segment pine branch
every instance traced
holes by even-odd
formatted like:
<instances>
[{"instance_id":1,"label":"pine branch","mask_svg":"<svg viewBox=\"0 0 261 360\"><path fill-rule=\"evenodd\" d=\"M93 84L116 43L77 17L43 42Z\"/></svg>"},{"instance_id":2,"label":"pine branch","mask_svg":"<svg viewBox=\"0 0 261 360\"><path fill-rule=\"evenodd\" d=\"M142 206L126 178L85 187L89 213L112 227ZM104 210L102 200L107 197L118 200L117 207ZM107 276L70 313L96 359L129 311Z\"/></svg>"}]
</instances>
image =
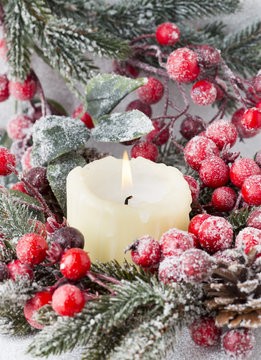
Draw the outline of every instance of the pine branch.
<instances>
[{"instance_id":1,"label":"pine branch","mask_svg":"<svg viewBox=\"0 0 261 360\"><path fill-rule=\"evenodd\" d=\"M248 208L245 209L243 208L231 214L228 220L231 224L233 227L234 234L235 236L243 229L247 226L247 220L250 214L254 209L251 209L251 210Z\"/></svg>"},{"instance_id":2,"label":"pine branch","mask_svg":"<svg viewBox=\"0 0 261 360\"><path fill-rule=\"evenodd\" d=\"M23 336L27 335L32 334L36 331L27 321L24 316L23 308L21 307L10 307L6 306L3 308L0 307L0 333L4 335L16 335Z\"/></svg>"}]
</instances>

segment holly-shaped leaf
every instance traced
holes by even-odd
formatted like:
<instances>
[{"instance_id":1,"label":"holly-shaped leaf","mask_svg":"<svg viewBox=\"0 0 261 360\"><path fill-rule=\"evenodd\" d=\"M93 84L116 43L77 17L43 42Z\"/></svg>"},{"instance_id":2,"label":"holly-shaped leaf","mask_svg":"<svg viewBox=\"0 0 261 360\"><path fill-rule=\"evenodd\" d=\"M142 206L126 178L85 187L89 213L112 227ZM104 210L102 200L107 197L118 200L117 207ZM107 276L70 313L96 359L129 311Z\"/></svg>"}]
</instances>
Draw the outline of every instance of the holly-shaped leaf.
<instances>
[{"instance_id":1,"label":"holly-shaped leaf","mask_svg":"<svg viewBox=\"0 0 261 360\"><path fill-rule=\"evenodd\" d=\"M127 95L141 86L147 83L147 78L143 78L133 79L117 75L109 74L101 74L88 81L86 92L87 112L92 116L94 124L97 125L99 122L101 117L110 113L123 98L127 96Z\"/></svg>"},{"instance_id":2,"label":"holly-shaped leaf","mask_svg":"<svg viewBox=\"0 0 261 360\"><path fill-rule=\"evenodd\" d=\"M141 112L137 110L120 113L115 113L105 116L100 119L99 123L96 127L91 130L92 136L96 141L111 142L117 142L128 141L142 136L153 130L154 128L150 119L146 115Z\"/></svg>"},{"instance_id":3,"label":"holly-shaped leaf","mask_svg":"<svg viewBox=\"0 0 261 360\"><path fill-rule=\"evenodd\" d=\"M31 159L34 166L46 165L51 161L64 154L82 148L89 138L90 134L89 130L81 120L68 117L49 115L51 116L42 117L35 123L33 133L33 147Z\"/></svg>"},{"instance_id":4,"label":"holly-shaped leaf","mask_svg":"<svg viewBox=\"0 0 261 360\"><path fill-rule=\"evenodd\" d=\"M78 154L74 152L72 152L63 155L57 158L50 163L47 168L47 177L52 190L55 196L65 215L66 215L66 182L67 176L71 170L77 166L83 166L87 164L83 157Z\"/></svg>"}]
</instances>

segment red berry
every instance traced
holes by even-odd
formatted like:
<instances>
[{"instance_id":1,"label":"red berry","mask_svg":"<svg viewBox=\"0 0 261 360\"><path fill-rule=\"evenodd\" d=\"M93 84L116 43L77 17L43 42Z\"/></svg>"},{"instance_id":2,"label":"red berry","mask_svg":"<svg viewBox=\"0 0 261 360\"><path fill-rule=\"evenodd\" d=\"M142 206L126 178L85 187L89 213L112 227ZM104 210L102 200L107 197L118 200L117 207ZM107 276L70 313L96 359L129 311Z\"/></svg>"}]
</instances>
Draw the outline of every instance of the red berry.
<instances>
[{"instance_id":1,"label":"red berry","mask_svg":"<svg viewBox=\"0 0 261 360\"><path fill-rule=\"evenodd\" d=\"M235 251L235 248L231 248L233 249L227 249L219 251L213 254L214 260L215 258L217 262L226 262L224 263L229 264L232 262L236 261L239 253ZM240 252L240 256L242 256L241 250Z\"/></svg>"},{"instance_id":2,"label":"red berry","mask_svg":"<svg viewBox=\"0 0 261 360\"><path fill-rule=\"evenodd\" d=\"M14 81L10 81L9 84L9 90L11 95L16 99L21 101L25 100L29 100L33 98L36 93L37 89L37 82L34 76L28 75L26 80L24 82Z\"/></svg>"},{"instance_id":3,"label":"red berry","mask_svg":"<svg viewBox=\"0 0 261 360\"><path fill-rule=\"evenodd\" d=\"M242 117L242 123L245 128L248 129L260 130L261 128L261 109L257 108L252 108L245 111Z\"/></svg>"},{"instance_id":4,"label":"red berry","mask_svg":"<svg viewBox=\"0 0 261 360\"><path fill-rule=\"evenodd\" d=\"M245 227L244 229L239 232L236 238L235 243L235 247L244 249L245 253L247 254L254 247L258 245L261 245L261 230L255 228L249 227Z\"/></svg>"},{"instance_id":5,"label":"red berry","mask_svg":"<svg viewBox=\"0 0 261 360\"><path fill-rule=\"evenodd\" d=\"M84 237L81 232L77 229L72 227L67 226L63 226L61 227L62 224L57 224L51 223L56 226L59 225L58 229L55 230L51 236L51 241L56 243L60 245L63 250L67 250L71 248L79 248L83 249L84 245Z\"/></svg>"},{"instance_id":6,"label":"red berry","mask_svg":"<svg viewBox=\"0 0 261 360\"><path fill-rule=\"evenodd\" d=\"M33 124L31 118L25 115L17 115L17 116L10 120L7 126L7 130L9 137L15 140L22 139L24 139L27 135L31 128Z\"/></svg>"},{"instance_id":7,"label":"red berry","mask_svg":"<svg viewBox=\"0 0 261 360\"><path fill-rule=\"evenodd\" d=\"M214 155L219 155L219 151L215 143L211 140L202 136L196 136L190 140L186 145L184 149L184 156L186 161L191 168L198 171L202 163L205 159Z\"/></svg>"},{"instance_id":8,"label":"red berry","mask_svg":"<svg viewBox=\"0 0 261 360\"><path fill-rule=\"evenodd\" d=\"M32 147L29 147L25 152L22 157L21 162L23 170L28 170L32 168L31 161L31 159Z\"/></svg>"},{"instance_id":9,"label":"red berry","mask_svg":"<svg viewBox=\"0 0 261 360\"><path fill-rule=\"evenodd\" d=\"M38 166L40 167L35 167L30 169L25 172L25 177L28 182L35 187L38 191L42 193L46 192L49 188L49 184L47 178L47 169L44 167L42 167Z\"/></svg>"},{"instance_id":10,"label":"red berry","mask_svg":"<svg viewBox=\"0 0 261 360\"><path fill-rule=\"evenodd\" d=\"M29 219L29 224L33 224L34 225L33 228L34 233L35 233L42 236L45 239L47 239L47 235L48 236L46 228L44 224L40 221L35 219L31 219L30 221Z\"/></svg>"},{"instance_id":11,"label":"red berry","mask_svg":"<svg viewBox=\"0 0 261 360\"><path fill-rule=\"evenodd\" d=\"M0 175L5 176L6 176L12 173L12 171L10 168L10 166L16 167L16 159L14 155L7 149L3 147L0 147Z\"/></svg>"},{"instance_id":12,"label":"red berry","mask_svg":"<svg viewBox=\"0 0 261 360\"><path fill-rule=\"evenodd\" d=\"M180 32L178 27L173 23L164 23L160 25L159 25L156 30L156 38L159 44L168 46L172 46L176 44L178 41L180 36Z\"/></svg>"},{"instance_id":13,"label":"red berry","mask_svg":"<svg viewBox=\"0 0 261 360\"><path fill-rule=\"evenodd\" d=\"M35 294L32 298L27 301L24 307L24 314L26 319L30 324L32 326L38 329L43 329L44 325L40 324L33 319L35 314L39 309L45 305L50 304L51 304L52 300L52 295L51 293L47 291L42 291L44 292L39 292Z\"/></svg>"},{"instance_id":14,"label":"red berry","mask_svg":"<svg viewBox=\"0 0 261 360\"><path fill-rule=\"evenodd\" d=\"M225 219L220 217L215 216L211 216L205 220L202 224L198 232L198 237L201 245L207 252L213 253L219 250L230 248L232 244L233 240L233 228L231 224Z\"/></svg>"},{"instance_id":15,"label":"red berry","mask_svg":"<svg viewBox=\"0 0 261 360\"><path fill-rule=\"evenodd\" d=\"M34 276L32 269L25 264L24 264L19 260L15 260L7 264L7 266L10 276L14 281L19 277L25 277L29 279L33 280Z\"/></svg>"},{"instance_id":16,"label":"red berry","mask_svg":"<svg viewBox=\"0 0 261 360\"><path fill-rule=\"evenodd\" d=\"M203 214L199 214L193 217L190 222L189 225L188 230L189 232L194 234L197 238L198 236L198 232L202 224L205 220L211 216L211 215L205 213Z\"/></svg>"},{"instance_id":17,"label":"red berry","mask_svg":"<svg viewBox=\"0 0 261 360\"><path fill-rule=\"evenodd\" d=\"M253 160L249 158L242 158L237 160L236 160L231 167L230 172L230 178L233 184L236 186L240 188L243 184L244 181L249 177L253 175L261 175L261 170L254 160Z\"/></svg>"},{"instance_id":18,"label":"red berry","mask_svg":"<svg viewBox=\"0 0 261 360\"><path fill-rule=\"evenodd\" d=\"M60 270L65 277L72 280L76 280L80 279L85 276L87 271L89 271L91 266L91 262L89 257L87 253L83 250L78 248L72 248L68 250L63 254L60 264Z\"/></svg>"},{"instance_id":19,"label":"red berry","mask_svg":"<svg viewBox=\"0 0 261 360\"><path fill-rule=\"evenodd\" d=\"M259 229L260 231L261 229L261 208L257 208L252 212L251 213L248 217L247 222L247 226Z\"/></svg>"},{"instance_id":20,"label":"red berry","mask_svg":"<svg viewBox=\"0 0 261 360\"><path fill-rule=\"evenodd\" d=\"M161 81L157 80L157 79L152 77L148 77L148 82L137 90L137 93L141 101L146 104L151 105L149 104L154 104L160 101L163 96L164 92L164 87Z\"/></svg>"},{"instance_id":21,"label":"red berry","mask_svg":"<svg viewBox=\"0 0 261 360\"><path fill-rule=\"evenodd\" d=\"M73 118L80 118L81 121L85 124L87 128L92 129L90 128L94 128L94 123L93 125L92 117L85 111L84 110L84 106L85 105L81 104L74 110L73 114Z\"/></svg>"},{"instance_id":22,"label":"red berry","mask_svg":"<svg viewBox=\"0 0 261 360\"><path fill-rule=\"evenodd\" d=\"M226 332L222 339L222 346L226 354L231 358L243 360L243 359L247 359L250 355L255 343L255 339L254 335L250 329L240 328L238 329L233 329Z\"/></svg>"},{"instance_id":23,"label":"red berry","mask_svg":"<svg viewBox=\"0 0 261 360\"><path fill-rule=\"evenodd\" d=\"M177 282L181 280L180 261L180 257L178 256L168 256L163 259L163 261L161 261L159 266L158 273L159 280L165 284L168 284L173 282Z\"/></svg>"},{"instance_id":24,"label":"red berry","mask_svg":"<svg viewBox=\"0 0 261 360\"><path fill-rule=\"evenodd\" d=\"M0 75L0 102L2 102L8 99L9 97L9 82L6 75Z\"/></svg>"},{"instance_id":25,"label":"red berry","mask_svg":"<svg viewBox=\"0 0 261 360\"><path fill-rule=\"evenodd\" d=\"M7 58L7 54L9 50L8 49L6 42L4 38L2 38L0 42L0 57L4 60L8 59Z\"/></svg>"},{"instance_id":26,"label":"red berry","mask_svg":"<svg viewBox=\"0 0 261 360\"><path fill-rule=\"evenodd\" d=\"M208 347L218 345L219 342L221 337L221 330L215 326L215 322L213 318L208 317L204 317L194 321L189 327L190 333L190 335L193 341L198 345L204 347Z\"/></svg>"},{"instance_id":27,"label":"red berry","mask_svg":"<svg viewBox=\"0 0 261 360\"><path fill-rule=\"evenodd\" d=\"M18 182L12 186L11 189L14 190L20 191L28 195L30 194L27 191L23 182Z\"/></svg>"},{"instance_id":28,"label":"red berry","mask_svg":"<svg viewBox=\"0 0 261 360\"><path fill-rule=\"evenodd\" d=\"M150 160L156 162L156 161L158 157L158 150L157 146L153 143L148 141L140 141L133 146L131 150L131 158L136 158L140 156Z\"/></svg>"},{"instance_id":29,"label":"red berry","mask_svg":"<svg viewBox=\"0 0 261 360\"><path fill-rule=\"evenodd\" d=\"M197 53L201 56L200 57L201 62L205 68L209 68L218 64L219 63L221 58L219 50L211 46L207 45L202 45L197 49Z\"/></svg>"},{"instance_id":30,"label":"red berry","mask_svg":"<svg viewBox=\"0 0 261 360\"><path fill-rule=\"evenodd\" d=\"M212 156L204 160L201 165L199 171L199 175L202 182L207 186L212 188L216 188L227 184L229 180L229 168L227 164L220 157L216 156Z\"/></svg>"},{"instance_id":31,"label":"red berry","mask_svg":"<svg viewBox=\"0 0 261 360\"><path fill-rule=\"evenodd\" d=\"M199 105L204 106L211 104L216 100L217 92L216 88L214 84L208 81L204 80L200 80L194 84L191 90L191 97L193 102Z\"/></svg>"},{"instance_id":32,"label":"red berry","mask_svg":"<svg viewBox=\"0 0 261 360\"><path fill-rule=\"evenodd\" d=\"M183 137L188 140L189 140L195 136L200 134L205 129L203 125L203 121L200 117L187 115L185 119L182 122L180 128L180 132Z\"/></svg>"},{"instance_id":33,"label":"red berry","mask_svg":"<svg viewBox=\"0 0 261 360\"><path fill-rule=\"evenodd\" d=\"M193 202L197 201L199 195L200 189L200 187L197 181L191 176L186 176L185 174L184 178L188 183L190 189Z\"/></svg>"},{"instance_id":34,"label":"red berry","mask_svg":"<svg viewBox=\"0 0 261 360\"><path fill-rule=\"evenodd\" d=\"M156 138L159 133L165 125L164 123L162 124L159 122L154 120L153 125L155 129L153 130L145 136L145 140L151 142L154 140L154 143L158 146L160 146L164 144L168 141L169 137L169 128L165 129L158 137L156 140Z\"/></svg>"},{"instance_id":35,"label":"red berry","mask_svg":"<svg viewBox=\"0 0 261 360\"><path fill-rule=\"evenodd\" d=\"M154 240L151 236L147 235L144 236L135 241L131 247L131 254L133 262L137 265L145 268L152 267L158 264L159 263L161 254L160 249L160 245L158 241Z\"/></svg>"},{"instance_id":36,"label":"red berry","mask_svg":"<svg viewBox=\"0 0 261 360\"><path fill-rule=\"evenodd\" d=\"M188 282L201 282L205 280L210 276L212 269L212 260L210 256L204 251L199 249L189 249L183 253L180 259L181 263L181 270L183 275L183 279Z\"/></svg>"},{"instance_id":37,"label":"red berry","mask_svg":"<svg viewBox=\"0 0 261 360\"><path fill-rule=\"evenodd\" d=\"M236 127L238 133L241 138L250 138L258 134L259 130L249 129L246 128L242 123L242 118L245 111L245 109L243 108L239 108L241 109L236 110L233 115L231 120L232 122Z\"/></svg>"},{"instance_id":38,"label":"red berry","mask_svg":"<svg viewBox=\"0 0 261 360\"><path fill-rule=\"evenodd\" d=\"M85 301L84 296L80 289L73 285L67 284L61 286L57 289L55 291L53 294L52 301L52 307L55 312L62 316L74 316L75 314L80 312L83 308L85 304Z\"/></svg>"},{"instance_id":39,"label":"red berry","mask_svg":"<svg viewBox=\"0 0 261 360\"><path fill-rule=\"evenodd\" d=\"M48 250L48 245L45 239L41 236L37 234L33 233L29 234L27 234L20 238L16 247L16 251L18 259L23 263L29 265L35 265L39 264L45 259L47 250Z\"/></svg>"},{"instance_id":40,"label":"red berry","mask_svg":"<svg viewBox=\"0 0 261 360\"><path fill-rule=\"evenodd\" d=\"M247 204L252 205L260 206L261 204L261 175L252 175L245 180L242 186L241 191L243 199Z\"/></svg>"},{"instance_id":41,"label":"red berry","mask_svg":"<svg viewBox=\"0 0 261 360\"><path fill-rule=\"evenodd\" d=\"M126 111L137 110L138 110L144 113L146 116L151 117L152 113L152 109L150 105L144 103L138 99L133 101L126 107Z\"/></svg>"},{"instance_id":42,"label":"red berry","mask_svg":"<svg viewBox=\"0 0 261 360\"><path fill-rule=\"evenodd\" d=\"M169 230L162 235L160 239L161 252L163 257L168 256L172 256L177 254L177 250L180 250L185 251L189 249L194 247L195 240L195 236L192 234L185 231L174 228Z\"/></svg>"},{"instance_id":43,"label":"red berry","mask_svg":"<svg viewBox=\"0 0 261 360\"><path fill-rule=\"evenodd\" d=\"M220 187L214 190L211 201L212 206L214 206L216 210L221 211L229 211L233 209L235 205L237 197L237 195L235 191L229 187Z\"/></svg>"},{"instance_id":44,"label":"red berry","mask_svg":"<svg viewBox=\"0 0 261 360\"><path fill-rule=\"evenodd\" d=\"M217 145L219 149L221 149L225 146L229 145L231 147L234 145L237 139L237 131L235 125L228 121L224 120L221 119L216 121L209 125L206 131L206 136L209 138Z\"/></svg>"},{"instance_id":45,"label":"red berry","mask_svg":"<svg viewBox=\"0 0 261 360\"><path fill-rule=\"evenodd\" d=\"M179 48L171 53L168 58L167 63L167 71L170 78L178 82L185 83L190 82L196 79L200 73L200 69L198 63L198 55L193 51L187 48Z\"/></svg>"}]
</instances>

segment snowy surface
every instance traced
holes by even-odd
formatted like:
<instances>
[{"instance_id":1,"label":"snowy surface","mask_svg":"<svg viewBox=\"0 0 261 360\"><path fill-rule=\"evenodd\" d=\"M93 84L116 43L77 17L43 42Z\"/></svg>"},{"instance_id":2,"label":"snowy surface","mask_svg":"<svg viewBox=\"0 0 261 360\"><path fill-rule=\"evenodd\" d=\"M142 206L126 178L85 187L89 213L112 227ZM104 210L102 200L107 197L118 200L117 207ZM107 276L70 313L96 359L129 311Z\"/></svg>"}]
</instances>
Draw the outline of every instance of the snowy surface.
<instances>
[{"instance_id":1,"label":"snowy surface","mask_svg":"<svg viewBox=\"0 0 261 360\"><path fill-rule=\"evenodd\" d=\"M64 81L53 71L34 55L33 57L33 66L41 81L47 97L54 99L62 104L66 109L70 116L79 102L66 87ZM167 360L224 360L228 358L221 354L219 350L215 349L206 349L195 346L190 339L186 329L178 336L178 340L175 346L175 352ZM242 8L240 12L234 15L223 16L222 20L228 24L229 29L238 30L255 21L260 20L261 12L261 0L241 0ZM19 339L0 336L0 360L12 360L16 359L23 360L33 360L29 355L24 355L26 348L31 340L27 339ZM261 134L251 139L247 139L242 150L242 144L238 144L232 149L236 150L241 149L244 156L252 156L256 151L260 149L261 138ZM14 115L14 101L11 99L0 104L0 126L5 127L10 118ZM209 106L202 108L196 105L192 104L193 113L201 116L206 120L210 119L213 113L213 109ZM120 145L109 144L105 145L103 144L98 147L103 150L108 151L121 157L124 147ZM250 359L257 360L261 358L261 332L257 330L257 340L254 352ZM79 360L80 358L78 351L73 353L57 357L49 357L50 360ZM99 61L103 72L111 72L111 61ZM131 100L137 98L135 94L127 97L127 100L117 110L122 111ZM161 111L162 101L159 105L153 106L153 116L161 115ZM0 61L0 74L6 71L4 63ZM170 95L178 101L178 96L173 88ZM202 25L202 21L198 21L198 25Z\"/></svg>"}]
</instances>

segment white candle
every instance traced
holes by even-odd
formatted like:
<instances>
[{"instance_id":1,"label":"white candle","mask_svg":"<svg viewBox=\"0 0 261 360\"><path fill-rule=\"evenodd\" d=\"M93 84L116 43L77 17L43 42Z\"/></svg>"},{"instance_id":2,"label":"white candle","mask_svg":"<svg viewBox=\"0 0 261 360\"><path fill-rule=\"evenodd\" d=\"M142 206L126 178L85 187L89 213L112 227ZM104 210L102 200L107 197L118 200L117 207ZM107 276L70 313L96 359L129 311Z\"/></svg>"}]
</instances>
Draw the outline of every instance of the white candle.
<instances>
[{"instance_id":1,"label":"white candle","mask_svg":"<svg viewBox=\"0 0 261 360\"><path fill-rule=\"evenodd\" d=\"M148 234L157 239L167 230L174 227L184 230L188 228L191 197L189 187L182 174L179 170L173 167L154 163L141 157L134 159L130 161L133 184L122 191L122 168L123 160L109 156L91 163L82 168L78 166L70 172L67 179L67 216L69 225L79 229L85 237L85 248L93 261L98 260L103 262L115 259L122 263L124 258L129 259L129 255L124 254L124 250L136 238ZM129 201L128 205L123 204L126 196L134 196Z\"/></svg>"}]
</instances>

